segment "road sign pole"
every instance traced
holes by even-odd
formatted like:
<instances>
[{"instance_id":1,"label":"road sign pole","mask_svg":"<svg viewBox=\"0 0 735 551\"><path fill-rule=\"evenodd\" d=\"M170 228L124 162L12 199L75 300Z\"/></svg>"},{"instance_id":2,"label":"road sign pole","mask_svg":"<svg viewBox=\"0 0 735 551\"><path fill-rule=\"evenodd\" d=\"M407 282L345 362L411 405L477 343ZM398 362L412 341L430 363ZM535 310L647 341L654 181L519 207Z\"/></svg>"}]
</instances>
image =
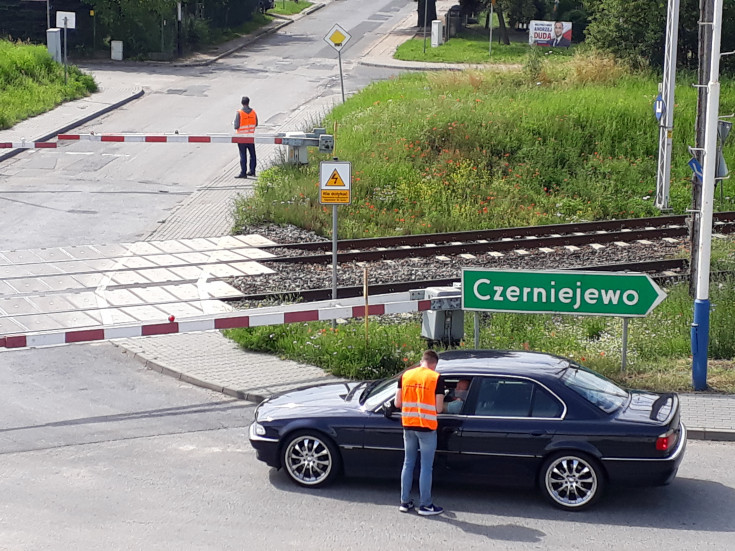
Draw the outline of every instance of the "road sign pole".
<instances>
[{"instance_id":1,"label":"road sign pole","mask_svg":"<svg viewBox=\"0 0 735 551\"><path fill-rule=\"evenodd\" d=\"M332 214L333 221L332 228L333 241L332 248L332 297L335 301L337 298L337 259L338 241L337 234L338 228L337 209L337 205L333 205Z\"/></svg>"},{"instance_id":2,"label":"road sign pole","mask_svg":"<svg viewBox=\"0 0 735 551\"><path fill-rule=\"evenodd\" d=\"M692 366L692 378L694 390L705 390L707 386L707 371L710 311L709 289L712 225L716 165L717 161L717 134L720 94L719 70L723 0L715 0L712 25L711 59L707 98L703 172L702 177L702 198L701 202L697 266L697 275L696 298L694 304L694 317L691 330Z\"/></svg>"},{"instance_id":3,"label":"road sign pole","mask_svg":"<svg viewBox=\"0 0 735 551\"><path fill-rule=\"evenodd\" d=\"M627 366L627 352L628 332L628 328L629 318L625 317L623 319L622 344L622 350L621 354L622 358L621 365L621 373L625 373Z\"/></svg>"},{"instance_id":4,"label":"road sign pole","mask_svg":"<svg viewBox=\"0 0 735 551\"><path fill-rule=\"evenodd\" d=\"M479 349L479 328L480 330L479 321L479 312L475 310L474 315L474 347L475 349Z\"/></svg>"},{"instance_id":5,"label":"road sign pole","mask_svg":"<svg viewBox=\"0 0 735 551\"><path fill-rule=\"evenodd\" d=\"M67 18L64 18L64 80L67 85L67 66L68 62L67 53Z\"/></svg>"},{"instance_id":6,"label":"road sign pole","mask_svg":"<svg viewBox=\"0 0 735 551\"><path fill-rule=\"evenodd\" d=\"M338 60L340 76L341 92L343 104L345 103L345 96L344 85L343 74L341 56L341 50L338 50Z\"/></svg>"}]
</instances>

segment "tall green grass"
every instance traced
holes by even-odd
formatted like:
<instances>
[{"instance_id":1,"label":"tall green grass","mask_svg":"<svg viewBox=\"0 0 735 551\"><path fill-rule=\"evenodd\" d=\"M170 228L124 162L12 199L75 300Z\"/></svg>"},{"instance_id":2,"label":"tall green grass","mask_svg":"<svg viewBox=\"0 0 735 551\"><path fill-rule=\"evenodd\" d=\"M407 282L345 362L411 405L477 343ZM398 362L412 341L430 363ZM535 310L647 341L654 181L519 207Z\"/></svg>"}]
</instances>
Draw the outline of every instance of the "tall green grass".
<instances>
[{"instance_id":1,"label":"tall green grass","mask_svg":"<svg viewBox=\"0 0 735 551\"><path fill-rule=\"evenodd\" d=\"M68 83L64 84L64 73L63 66L53 61L45 47L0 40L0 129L6 129L27 118L48 111L63 102L85 96L98 89L92 77L84 74L75 66L68 67Z\"/></svg>"},{"instance_id":2,"label":"tall green grass","mask_svg":"<svg viewBox=\"0 0 735 551\"><path fill-rule=\"evenodd\" d=\"M481 349L521 349L541 351L570 357L627 386L665 391L691 390L690 327L693 300L688 295L686 284L681 283L668 288L668 296L650 316L630 320L626 371L622 372L622 322L621 318L509 314L481 314L479 345ZM356 320L340 325L334 331L328 323L318 322L232 330L226 334L244 348L268 352L321 367L337 376L362 379L378 378L394 374L415 362L426 345L420 335L420 324L417 317L411 321L388 324L373 319L370 323L369 338L365 337L364 321ZM709 356L711 365L709 383L713 390L735 392L735 342L732 337L735 333L735 281L728 279L714 285L711 293L712 307ZM459 348L474 348L474 321L472 312L465 315L465 338Z\"/></svg>"},{"instance_id":3,"label":"tall green grass","mask_svg":"<svg viewBox=\"0 0 735 551\"><path fill-rule=\"evenodd\" d=\"M353 162L352 205L339 207L341 238L448 231L654 215L658 137L658 128L652 109L658 83L653 76L632 75L609 59L580 54L564 65L542 63L532 77L522 71L503 73L476 71L411 74L372 85L335 108L327 117L324 125L335 135L336 157ZM331 232L331 210L319 204L318 161L327 157L316 155L308 167L279 166L263 173L252 198L236 202L236 227L266 221L294 224L328 236ZM687 146L692 144L697 91L688 84L688 75L679 75L670 198L675 212L684 212L691 202ZM725 112L735 103L735 86L723 81L721 103ZM725 199L715 207L726 210L733 208L732 183L725 181ZM726 155L733 155L734 145L726 146Z\"/></svg>"}]
</instances>

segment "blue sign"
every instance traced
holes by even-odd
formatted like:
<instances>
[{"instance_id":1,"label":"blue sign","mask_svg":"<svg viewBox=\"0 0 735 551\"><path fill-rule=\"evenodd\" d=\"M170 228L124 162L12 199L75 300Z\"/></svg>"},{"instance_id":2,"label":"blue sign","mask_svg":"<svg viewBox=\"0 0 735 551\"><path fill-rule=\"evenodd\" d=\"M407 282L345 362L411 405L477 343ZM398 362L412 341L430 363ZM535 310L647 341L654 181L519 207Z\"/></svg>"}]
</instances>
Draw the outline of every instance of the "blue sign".
<instances>
[{"instance_id":1,"label":"blue sign","mask_svg":"<svg viewBox=\"0 0 735 551\"><path fill-rule=\"evenodd\" d=\"M694 174L699 180L701 183L703 180L703 169L701 164L696 158L692 158L688 163L689 167L690 167Z\"/></svg>"},{"instance_id":2,"label":"blue sign","mask_svg":"<svg viewBox=\"0 0 735 551\"><path fill-rule=\"evenodd\" d=\"M666 109L666 106L660 93L656 98L654 102L654 113L657 121L660 121Z\"/></svg>"}]
</instances>

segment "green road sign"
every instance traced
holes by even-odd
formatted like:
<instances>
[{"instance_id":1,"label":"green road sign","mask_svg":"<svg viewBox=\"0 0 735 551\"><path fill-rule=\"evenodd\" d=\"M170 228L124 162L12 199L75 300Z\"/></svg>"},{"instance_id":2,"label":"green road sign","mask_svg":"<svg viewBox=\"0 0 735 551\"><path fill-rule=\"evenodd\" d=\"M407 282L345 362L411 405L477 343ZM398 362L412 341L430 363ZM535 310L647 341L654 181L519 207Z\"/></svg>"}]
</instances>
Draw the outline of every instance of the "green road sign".
<instances>
[{"instance_id":1,"label":"green road sign","mask_svg":"<svg viewBox=\"0 0 735 551\"><path fill-rule=\"evenodd\" d=\"M488 270L467 268L462 271L462 309L467 310L520 313L548 313L629 317L644 317L667 296L646 274L630 273L555 271L514 271Z\"/></svg>"}]
</instances>

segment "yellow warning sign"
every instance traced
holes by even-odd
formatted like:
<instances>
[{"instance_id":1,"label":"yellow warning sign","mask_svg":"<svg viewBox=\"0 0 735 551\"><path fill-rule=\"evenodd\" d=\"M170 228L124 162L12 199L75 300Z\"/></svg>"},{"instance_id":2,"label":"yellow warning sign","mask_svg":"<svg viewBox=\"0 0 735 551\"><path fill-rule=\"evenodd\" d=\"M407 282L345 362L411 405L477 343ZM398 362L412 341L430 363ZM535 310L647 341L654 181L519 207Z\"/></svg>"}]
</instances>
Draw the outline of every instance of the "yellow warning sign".
<instances>
[{"instance_id":1,"label":"yellow warning sign","mask_svg":"<svg viewBox=\"0 0 735 551\"><path fill-rule=\"evenodd\" d=\"M338 30L336 30L330 37L331 42L335 45L337 46L341 46L345 39L345 35Z\"/></svg>"},{"instance_id":2,"label":"yellow warning sign","mask_svg":"<svg viewBox=\"0 0 735 551\"><path fill-rule=\"evenodd\" d=\"M350 204L351 200L351 163L343 161L324 161L320 163L320 202L323 204Z\"/></svg>"},{"instance_id":3,"label":"yellow warning sign","mask_svg":"<svg viewBox=\"0 0 735 551\"><path fill-rule=\"evenodd\" d=\"M345 187L345 184L336 168L334 169L331 175L327 181L325 185L328 186Z\"/></svg>"}]
</instances>

